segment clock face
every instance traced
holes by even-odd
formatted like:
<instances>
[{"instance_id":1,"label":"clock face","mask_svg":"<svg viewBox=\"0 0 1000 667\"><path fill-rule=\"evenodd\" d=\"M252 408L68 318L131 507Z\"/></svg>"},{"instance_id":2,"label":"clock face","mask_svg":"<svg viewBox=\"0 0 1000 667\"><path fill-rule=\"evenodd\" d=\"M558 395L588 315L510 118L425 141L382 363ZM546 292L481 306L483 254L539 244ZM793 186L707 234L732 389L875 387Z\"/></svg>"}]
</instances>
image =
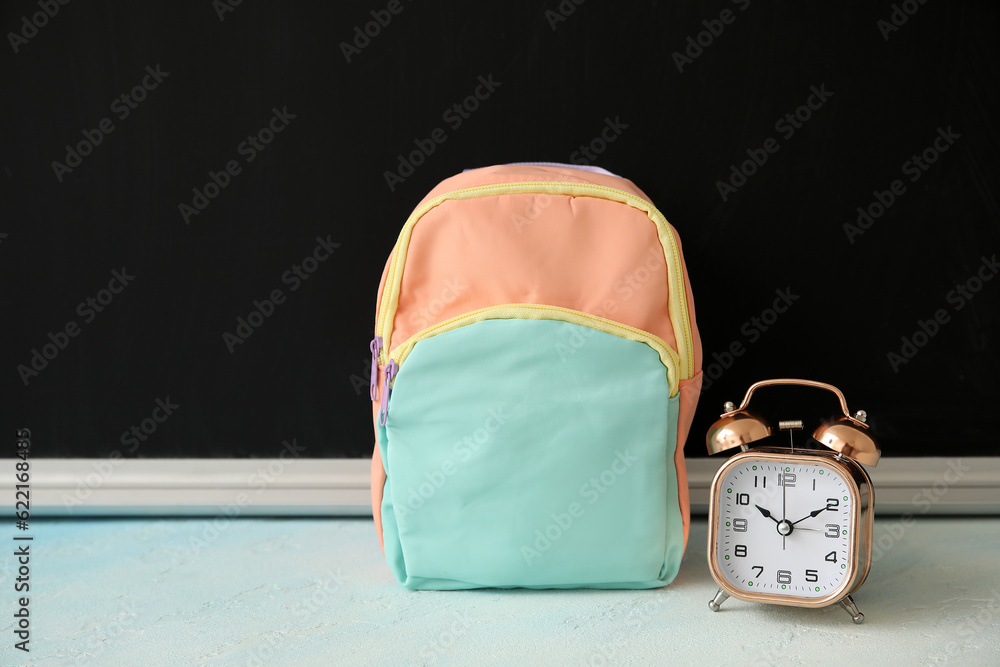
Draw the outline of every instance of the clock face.
<instances>
[{"instance_id":1,"label":"clock face","mask_svg":"<svg viewBox=\"0 0 1000 667\"><path fill-rule=\"evenodd\" d=\"M715 513L713 566L717 577L723 578L736 595L801 598L803 603L818 602L842 592L854 577L858 493L853 481L840 467L819 457L772 457L756 454L749 457L738 457L722 468L713 487Z\"/></svg>"}]
</instances>

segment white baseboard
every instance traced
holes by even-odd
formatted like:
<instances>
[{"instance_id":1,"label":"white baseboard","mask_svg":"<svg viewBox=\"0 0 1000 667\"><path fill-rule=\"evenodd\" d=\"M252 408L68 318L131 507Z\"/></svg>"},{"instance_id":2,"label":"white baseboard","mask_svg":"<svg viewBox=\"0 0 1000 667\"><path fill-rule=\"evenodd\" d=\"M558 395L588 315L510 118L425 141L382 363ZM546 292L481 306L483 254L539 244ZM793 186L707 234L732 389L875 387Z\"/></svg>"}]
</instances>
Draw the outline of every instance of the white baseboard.
<instances>
[{"instance_id":1,"label":"white baseboard","mask_svg":"<svg viewBox=\"0 0 1000 667\"><path fill-rule=\"evenodd\" d=\"M213 516L223 514L234 516L370 516L369 459L34 459L30 461L31 517L116 516ZM1000 458L979 457L975 458L887 458L870 471L876 490L877 514L1000 514ZM725 458L692 459L687 462L693 515L707 513L708 492L713 476ZM13 508L15 459L0 459L0 470L8 471L0 481L0 490Z\"/></svg>"},{"instance_id":2,"label":"white baseboard","mask_svg":"<svg viewBox=\"0 0 1000 667\"><path fill-rule=\"evenodd\" d=\"M275 459L31 459L31 516L38 517L133 515L210 516L225 514L233 516L316 515L371 516L369 459ZM5 497L13 498L14 481L12 473L0 480ZM0 469L14 471L14 459L0 460Z\"/></svg>"}]
</instances>

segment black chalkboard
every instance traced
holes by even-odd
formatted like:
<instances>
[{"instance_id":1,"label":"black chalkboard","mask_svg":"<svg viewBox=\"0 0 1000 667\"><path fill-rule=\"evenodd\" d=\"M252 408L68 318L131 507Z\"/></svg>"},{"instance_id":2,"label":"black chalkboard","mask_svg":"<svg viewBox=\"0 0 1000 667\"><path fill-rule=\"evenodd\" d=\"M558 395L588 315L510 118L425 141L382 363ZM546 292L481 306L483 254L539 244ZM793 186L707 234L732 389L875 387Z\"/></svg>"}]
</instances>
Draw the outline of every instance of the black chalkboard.
<instances>
[{"instance_id":1,"label":"black chalkboard","mask_svg":"<svg viewBox=\"0 0 1000 667\"><path fill-rule=\"evenodd\" d=\"M686 450L703 455L703 434L725 400L739 400L749 383L769 376L805 376L839 385L853 407L865 407L888 455L1000 454L1000 439L989 423L998 403L1000 280L996 279L1000 234L996 187L1000 175L998 6L990 2L767 3L745 0L688 3L557 0L538 2L163 2L16 0L0 7L0 122L0 301L4 366L0 428L13 446L15 427L31 427L36 457L275 457L291 441L311 457L365 457L372 451L367 357L378 279L402 221L428 188L462 168L525 160L592 162L630 178L649 194L682 235L710 379ZM774 392L774 410L807 420L834 412L831 399Z\"/></svg>"}]
</instances>

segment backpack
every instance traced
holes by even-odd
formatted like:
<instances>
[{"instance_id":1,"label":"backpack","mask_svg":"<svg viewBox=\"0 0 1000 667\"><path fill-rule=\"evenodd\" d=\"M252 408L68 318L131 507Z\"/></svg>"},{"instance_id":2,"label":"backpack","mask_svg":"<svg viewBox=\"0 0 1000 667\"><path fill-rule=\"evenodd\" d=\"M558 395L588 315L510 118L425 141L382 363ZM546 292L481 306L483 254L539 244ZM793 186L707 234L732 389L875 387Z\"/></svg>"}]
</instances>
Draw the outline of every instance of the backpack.
<instances>
[{"instance_id":1,"label":"backpack","mask_svg":"<svg viewBox=\"0 0 1000 667\"><path fill-rule=\"evenodd\" d=\"M701 345L678 234L633 182L595 167L523 162L470 170L444 180L421 201L402 229L380 280L372 355L371 392L376 441L372 463L372 505L376 530L390 570L405 587L413 589L524 588L650 588L666 585L675 578L688 538L689 506L683 447L701 390Z\"/></svg>"}]
</instances>

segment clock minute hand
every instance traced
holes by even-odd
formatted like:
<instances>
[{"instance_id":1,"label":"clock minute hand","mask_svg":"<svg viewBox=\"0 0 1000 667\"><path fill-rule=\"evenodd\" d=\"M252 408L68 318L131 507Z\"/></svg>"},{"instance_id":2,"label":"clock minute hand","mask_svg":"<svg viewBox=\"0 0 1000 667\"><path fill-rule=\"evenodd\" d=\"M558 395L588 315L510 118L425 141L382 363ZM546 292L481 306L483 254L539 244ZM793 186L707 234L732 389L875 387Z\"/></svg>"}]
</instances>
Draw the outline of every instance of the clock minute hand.
<instances>
[{"instance_id":1,"label":"clock minute hand","mask_svg":"<svg viewBox=\"0 0 1000 667\"><path fill-rule=\"evenodd\" d=\"M776 522L776 523L780 523L778 519L772 515L769 511L759 506L760 505L754 505L761 513L764 517L769 518Z\"/></svg>"},{"instance_id":2,"label":"clock minute hand","mask_svg":"<svg viewBox=\"0 0 1000 667\"><path fill-rule=\"evenodd\" d=\"M786 493L788 484L782 482L782 521L778 523L778 528L782 535L782 549L784 552L785 548L787 534L781 531L782 522L787 523ZM782 481L780 477L778 481Z\"/></svg>"},{"instance_id":3,"label":"clock minute hand","mask_svg":"<svg viewBox=\"0 0 1000 667\"><path fill-rule=\"evenodd\" d=\"M792 523L793 526L809 518L815 517L822 512L827 510L827 507L823 507L812 512L807 516Z\"/></svg>"}]
</instances>

